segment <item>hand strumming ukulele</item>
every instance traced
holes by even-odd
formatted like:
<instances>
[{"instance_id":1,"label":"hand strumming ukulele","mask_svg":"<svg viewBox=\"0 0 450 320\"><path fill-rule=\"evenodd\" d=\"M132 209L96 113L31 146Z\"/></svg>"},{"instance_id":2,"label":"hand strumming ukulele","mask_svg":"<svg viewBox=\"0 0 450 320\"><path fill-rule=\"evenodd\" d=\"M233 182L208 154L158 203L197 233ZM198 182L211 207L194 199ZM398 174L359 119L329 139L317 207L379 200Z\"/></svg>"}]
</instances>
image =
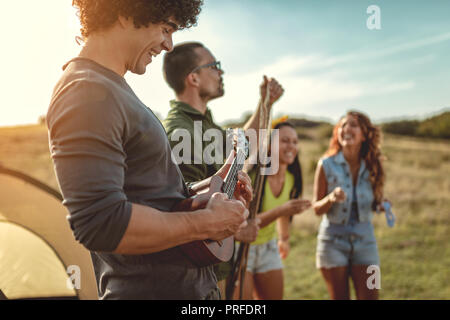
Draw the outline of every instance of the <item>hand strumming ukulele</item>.
<instances>
[{"instance_id":1,"label":"hand strumming ukulele","mask_svg":"<svg viewBox=\"0 0 450 320\"><path fill-rule=\"evenodd\" d=\"M235 157L227 174L224 180L218 176L212 176L210 186L208 192L197 194L178 203L171 211L192 211L205 208L212 195L217 192L225 193L230 200L233 197L238 179L238 172L243 169L244 162L248 154L248 144L242 129L239 129L236 135L236 150ZM196 265L201 267L228 261L232 257L234 249L234 237L232 236L219 241L209 240L203 240L195 241L179 246L185 255Z\"/></svg>"}]
</instances>

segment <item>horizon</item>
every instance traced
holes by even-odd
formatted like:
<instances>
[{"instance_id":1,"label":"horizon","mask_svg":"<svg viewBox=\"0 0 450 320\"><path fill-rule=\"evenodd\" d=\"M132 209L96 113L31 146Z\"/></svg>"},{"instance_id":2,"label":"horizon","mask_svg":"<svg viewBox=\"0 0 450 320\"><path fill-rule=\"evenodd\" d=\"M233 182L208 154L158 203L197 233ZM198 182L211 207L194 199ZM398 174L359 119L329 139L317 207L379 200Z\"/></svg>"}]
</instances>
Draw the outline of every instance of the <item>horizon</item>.
<instances>
[{"instance_id":1,"label":"horizon","mask_svg":"<svg viewBox=\"0 0 450 320\"><path fill-rule=\"evenodd\" d=\"M288 114L294 118L319 119L334 122L349 109L356 109L368 114L374 123L411 119L423 119L447 111L450 107L450 90L446 86L450 81L450 44L450 22L446 16L450 9L450 1L436 0L431 6L419 0L390 2L386 0L366 1L324 1L318 3L311 0L299 1L288 0L281 2L248 0L244 2L235 0L224 2L206 0L197 26L174 34L174 42L201 41L224 66L225 96L209 103L216 121L221 124L241 119L245 113L251 112L257 107L259 87L263 74L276 77L287 91L274 107L273 116ZM1 53L2 68L6 73L2 81L5 89L0 120L0 127L37 124L39 117L46 114L53 87L61 75L61 65L78 54L80 48L73 39L79 34L79 24L70 0L55 2L29 2L28 6L15 2L6 4L5 12L21 12L23 21L29 21L33 26L32 30L26 25L16 27L16 15L9 15L2 21L3 39L8 46ZM140 76L128 73L125 78L141 100L163 119L169 110L169 101L175 97L162 78L162 54L148 67L146 75ZM380 30L369 30L366 23L370 16L365 10L375 3L380 9Z\"/></svg>"},{"instance_id":2,"label":"horizon","mask_svg":"<svg viewBox=\"0 0 450 320\"><path fill-rule=\"evenodd\" d=\"M435 111L419 116L400 116L395 118L381 119L372 122L376 125L380 125L385 124L392 122L409 121L424 121L437 116L441 115L445 113L450 112L450 106L442 109ZM279 118L283 116L288 116L288 121L289 119L296 120L305 120L315 122L325 122L332 125L336 124L337 121L324 117L319 117L304 115L300 115L278 114L271 118L275 119ZM34 126L39 126L39 119L34 123L25 123L12 125L0 126L0 129L4 128L7 129ZM238 119L228 119L218 124L224 127L224 125L236 122L241 122L247 114L245 113ZM155 115L159 117L159 113Z\"/></svg>"}]
</instances>

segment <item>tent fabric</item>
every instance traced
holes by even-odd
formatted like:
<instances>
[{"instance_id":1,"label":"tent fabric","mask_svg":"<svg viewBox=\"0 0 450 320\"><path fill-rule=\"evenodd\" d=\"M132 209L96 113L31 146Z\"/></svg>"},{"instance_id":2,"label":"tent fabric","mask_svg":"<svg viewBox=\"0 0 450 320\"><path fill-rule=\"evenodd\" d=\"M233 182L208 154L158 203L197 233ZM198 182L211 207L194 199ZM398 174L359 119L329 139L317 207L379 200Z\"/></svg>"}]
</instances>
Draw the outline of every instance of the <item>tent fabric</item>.
<instances>
[{"instance_id":1,"label":"tent fabric","mask_svg":"<svg viewBox=\"0 0 450 320\"><path fill-rule=\"evenodd\" d=\"M73 288L68 287L67 282L69 277L63 264L57 255L47 243L36 235L29 231L17 225L7 222L0 221L0 243L7 243L7 245L0 245L0 286L5 296L9 299L41 298L48 297L72 297L77 295Z\"/></svg>"},{"instance_id":2,"label":"tent fabric","mask_svg":"<svg viewBox=\"0 0 450 320\"><path fill-rule=\"evenodd\" d=\"M64 270L73 265L79 266L81 275L81 288L75 291L80 299L97 299L97 289L90 252L75 240L66 218L67 211L58 197L41 187L42 183L38 184L34 182L32 178L28 179L8 173L0 167L0 221L9 222L22 227L30 231L47 244L61 261ZM1 252L5 252L8 247L13 245L11 238L1 239L0 244ZM5 266L0 263L0 277L9 272L11 265ZM28 252L32 249L22 242L21 247L23 252ZM4 294L9 298L4 288L0 287ZM27 265L28 268L33 268L33 265ZM29 262L23 261L23 265Z\"/></svg>"}]
</instances>

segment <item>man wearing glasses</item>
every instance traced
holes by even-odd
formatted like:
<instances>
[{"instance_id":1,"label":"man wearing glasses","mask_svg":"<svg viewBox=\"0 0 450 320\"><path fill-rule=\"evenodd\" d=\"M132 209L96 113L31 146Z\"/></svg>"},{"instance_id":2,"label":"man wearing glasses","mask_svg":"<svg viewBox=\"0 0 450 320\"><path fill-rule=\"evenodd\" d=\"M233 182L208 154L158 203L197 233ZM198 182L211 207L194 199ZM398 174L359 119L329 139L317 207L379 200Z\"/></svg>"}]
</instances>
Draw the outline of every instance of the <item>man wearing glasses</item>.
<instances>
[{"instance_id":1,"label":"man wearing glasses","mask_svg":"<svg viewBox=\"0 0 450 320\"><path fill-rule=\"evenodd\" d=\"M163 72L167 83L175 92L176 99L169 102L171 108L164 123L172 148L179 143L178 138L171 139L176 129L185 129L190 133L191 141L191 160L188 164L183 162L179 166L186 182L198 181L210 177L218 171L223 164L214 162L209 165L203 157L200 162L195 157L196 142L194 128L198 128L194 122L201 121L201 138L208 129L221 130L223 138L223 150L226 150L225 140L225 131L213 121L211 110L207 107L208 101L224 96L224 87L222 75L224 74L221 64L203 44L196 42L189 42L176 45L172 51L164 55ZM265 76L260 88L261 99L255 112L244 126L245 130L251 129L259 130L259 112L266 94L266 89L268 84L270 92L269 109L280 98L284 91L280 84L274 79L269 79ZM242 242L249 242L255 241L259 227L259 220L249 222L246 228L235 234L235 239ZM216 265L214 269L219 282L219 286L224 297L224 280L231 272L231 262ZM211 142L202 140L201 154Z\"/></svg>"}]
</instances>

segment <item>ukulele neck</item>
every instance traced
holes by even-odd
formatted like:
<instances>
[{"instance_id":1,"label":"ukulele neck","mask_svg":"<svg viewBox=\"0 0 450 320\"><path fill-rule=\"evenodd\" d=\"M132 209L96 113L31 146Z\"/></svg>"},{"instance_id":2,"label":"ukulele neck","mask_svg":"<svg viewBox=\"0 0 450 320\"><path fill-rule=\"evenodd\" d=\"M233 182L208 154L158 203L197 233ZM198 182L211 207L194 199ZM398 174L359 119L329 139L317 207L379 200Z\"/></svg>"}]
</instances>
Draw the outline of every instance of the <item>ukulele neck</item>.
<instances>
[{"instance_id":1,"label":"ukulele neck","mask_svg":"<svg viewBox=\"0 0 450 320\"><path fill-rule=\"evenodd\" d=\"M238 172L243 169L245 158L246 158L244 152L241 151L243 150L238 150L237 154L235 158L232 163L228 173L224 181L223 192L227 194L228 198L230 199L233 197L235 189L237 184L238 178Z\"/></svg>"}]
</instances>

